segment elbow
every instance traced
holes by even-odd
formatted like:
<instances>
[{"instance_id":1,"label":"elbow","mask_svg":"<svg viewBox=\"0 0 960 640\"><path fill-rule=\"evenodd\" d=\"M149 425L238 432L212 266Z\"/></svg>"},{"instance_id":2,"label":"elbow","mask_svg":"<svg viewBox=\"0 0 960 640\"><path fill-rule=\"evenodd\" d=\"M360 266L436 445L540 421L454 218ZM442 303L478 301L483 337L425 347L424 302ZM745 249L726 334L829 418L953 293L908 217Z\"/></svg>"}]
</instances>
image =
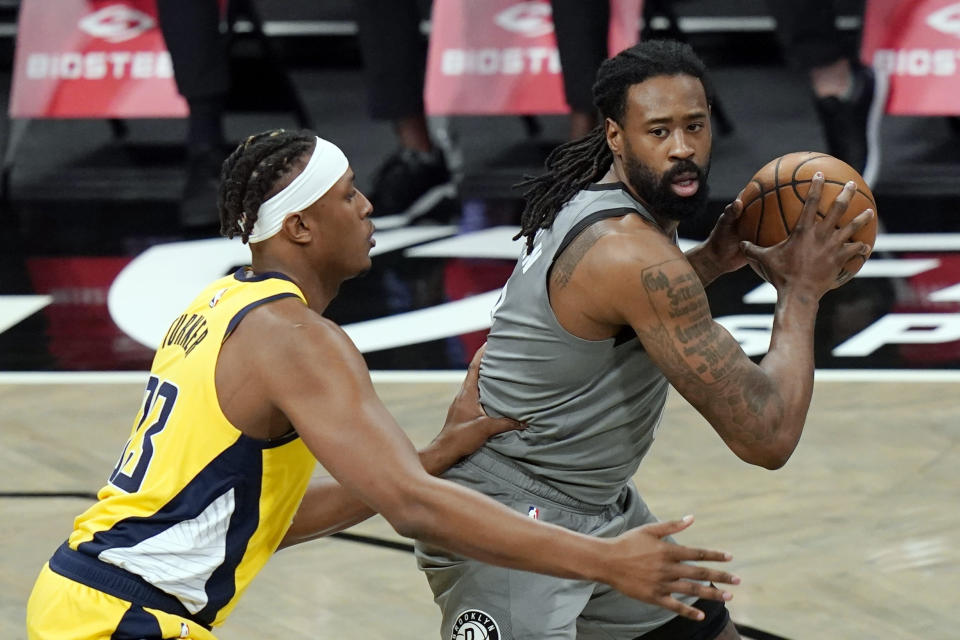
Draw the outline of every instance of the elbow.
<instances>
[{"instance_id":1,"label":"elbow","mask_svg":"<svg viewBox=\"0 0 960 640\"><path fill-rule=\"evenodd\" d=\"M420 539L433 529L432 516L434 512L429 503L429 491L418 490L418 486L407 486L397 494L388 507L383 508L380 512L398 534L404 537L415 539Z\"/></svg>"},{"instance_id":2,"label":"elbow","mask_svg":"<svg viewBox=\"0 0 960 640\"><path fill-rule=\"evenodd\" d=\"M395 523L391 523L397 534L403 537L413 539L419 539L423 537L424 528L422 524L412 519L408 520L399 520Z\"/></svg>"},{"instance_id":3,"label":"elbow","mask_svg":"<svg viewBox=\"0 0 960 640\"><path fill-rule=\"evenodd\" d=\"M388 520L395 531L400 536L412 539L422 539L426 537L432 529L426 509L414 508L404 508L390 518Z\"/></svg>"},{"instance_id":4,"label":"elbow","mask_svg":"<svg viewBox=\"0 0 960 640\"><path fill-rule=\"evenodd\" d=\"M388 510L383 510L381 513L395 531L401 536L411 538L415 538L423 526L418 517L415 508L406 502L403 502Z\"/></svg>"},{"instance_id":5,"label":"elbow","mask_svg":"<svg viewBox=\"0 0 960 640\"><path fill-rule=\"evenodd\" d=\"M785 454L775 454L767 455L763 457L755 463L756 465L772 471L782 468L790 458L790 453Z\"/></svg>"},{"instance_id":6,"label":"elbow","mask_svg":"<svg viewBox=\"0 0 960 640\"><path fill-rule=\"evenodd\" d=\"M787 463L796 447L797 440L780 437L776 437L772 435L764 440L756 439L750 439L746 441L730 442L731 448L738 457L747 463L770 470L776 470L781 468Z\"/></svg>"},{"instance_id":7,"label":"elbow","mask_svg":"<svg viewBox=\"0 0 960 640\"><path fill-rule=\"evenodd\" d=\"M757 466L762 467L768 470L777 470L783 467L790 458L794 450L794 446L771 446L767 447L754 447L748 448L738 453L739 457L748 463Z\"/></svg>"},{"instance_id":8,"label":"elbow","mask_svg":"<svg viewBox=\"0 0 960 640\"><path fill-rule=\"evenodd\" d=\"M741 423L738 428L727 432L732 438L727 441L732 450L745 462L770 470L780 469L786 464L792 455L799 441L801 430L791 421L784 420L780 414L772 416L759 416L754 420L745 424Z\"/></svg>"}]
</instances>

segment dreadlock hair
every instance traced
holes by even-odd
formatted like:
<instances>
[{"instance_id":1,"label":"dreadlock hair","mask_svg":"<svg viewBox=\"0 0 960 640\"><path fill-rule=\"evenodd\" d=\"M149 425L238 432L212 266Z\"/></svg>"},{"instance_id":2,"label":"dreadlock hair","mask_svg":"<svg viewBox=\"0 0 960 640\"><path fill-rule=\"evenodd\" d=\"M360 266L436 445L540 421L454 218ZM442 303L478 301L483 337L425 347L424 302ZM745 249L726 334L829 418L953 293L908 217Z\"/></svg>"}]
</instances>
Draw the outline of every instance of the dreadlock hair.
<instances>
[{"instance_id":1,"label":"dreadlock hair","mask_svg":"<svg viewBox=\"0 0 960 640\"><path fill-rule=\"evenodd\" d=\"M578 192L601 178L610 168L613 158L607 144L605 127L602 123L582 138L560 145L549 154L545 162L547 173L534 177L528 176L515 187L523 190L525 206L521 216L521 230L514 238L526 237L527 252L532 251L535 235L539 229L551 227L558 212ZM656 76L688 75L699 79L705 88L708 104L712 104L712 88L707 78L705 65L688 44L672 40L647 40L622 51L600 65L592 90L594 104L602 119L610 118L622 126L629 87Z\"/></svg>"},{"instance_id":2,"label":"dreadlock hair","mask_svg":"<svg viewBox=\"0 0 960 640\"><path fill-rule=\"evenodd\" d=\"M244 243L248 242L250 234L257 219L259 208L280 178L290 172L299 158L311 152L315 144L315 133L307 130L291 131L276 129L250 136L233 151L224 162L221 169L218 205L221 224L221 234L229 238L239 235Z\"/></svg>"}]
</instances>

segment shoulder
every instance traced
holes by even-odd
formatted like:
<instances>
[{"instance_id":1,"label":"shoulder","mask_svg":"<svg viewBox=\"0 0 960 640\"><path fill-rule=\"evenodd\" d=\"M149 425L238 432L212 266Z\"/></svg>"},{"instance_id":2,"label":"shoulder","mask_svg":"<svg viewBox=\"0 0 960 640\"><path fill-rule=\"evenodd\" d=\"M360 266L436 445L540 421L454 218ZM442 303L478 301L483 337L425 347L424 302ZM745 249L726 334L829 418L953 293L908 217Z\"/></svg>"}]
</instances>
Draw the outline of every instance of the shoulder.
<instances>
[{"instance_id":1,"label":"shoulder","mask_svg":"<svg viewBox=\"0 0 960 640\"><path fill-rule=\"evenodd\" d=\"M580 242L584 271L607 274L623 271L626 276L646 267L677 259L685 260L683 253L660 228L650 221L637 214L631 214L600 221L588 228L570 246Z\"/></svg>"},{"instance_id":2,"label":"shoulder","mask_svg":"<svg viewBox=\"0 0 960 640\"><path fill-rule=\"evenodd\" d=\"M588 299L592 316L610 324L631 326L639 332L642 327L656 327L678 312L677 303L688 302L682 309L685 313L706 304L703 288L698 276L682 251L657 227L650 223L639 225L632 221L623 225L613 224L613 229L599 240L583 259L581 286L589 282Z\"/></svg>"},{"instance_id":3,"label":"shoulder","mask_svg":"<svg viewBox=\"0 0 960 640\"><path fill-rule=\"evenodd\" d=\"M550 296L555 309L568 307L577 309L599 322L610 325L630 324L627 319L638 312L632 307L643 302L644 283L669 264L670 269L692 269L681 251L659 227L639 215L631 214L599 221L583 231L555 261L550 276Z\"/></svg>"},{"instance_id":4,"label":"shoulder","mask_svg":"<svg viewBox=\"0 0 960 640\"><path fill-rule=\"evenodd\" d=\"M333 322L325 318L311 309L300 299L293 296L289 296L260 305L249 311L239 326L251 331L263 332L264 337L272 338L276 336L285 336L296 332L300 329L308 327L314 330L329 330L336 326Z\"/></svg>"},{"instance_id":5,"label":"shoulder","mask_svg":"<svg viewBox=\"0 0 960 640\"><path fill-rule=\"evenodd\" d=\"M249 312L230 339L250 354L253 361L266 366L279 366L285 369L313 368L321 362L331 357L343 360L362 359L349 337L337 324L311 309L298 298L288 297L261 305Z\"/></svg>"}]
</instances>

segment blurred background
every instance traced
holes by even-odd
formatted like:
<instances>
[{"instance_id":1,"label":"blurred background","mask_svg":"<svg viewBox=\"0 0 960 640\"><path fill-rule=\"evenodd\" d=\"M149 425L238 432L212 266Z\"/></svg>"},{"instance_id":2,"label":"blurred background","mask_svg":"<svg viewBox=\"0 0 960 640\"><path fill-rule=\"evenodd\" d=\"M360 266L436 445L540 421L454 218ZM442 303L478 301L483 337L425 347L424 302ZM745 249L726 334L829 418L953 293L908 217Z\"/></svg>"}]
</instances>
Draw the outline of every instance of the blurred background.
<instances>
[{"instance_id":1,"label":"blurred background","mask_svg":"<svg viewBox=\"0 0 960 640\"><path fill-rule=\"evenodd\" d=\"M247 135L269 128L311 127L343 148L358 175L358 186L374 200L378 243L371 273L346 285L327 314L350 331L373 369L459 369L482 341L490 306L521 248L512 240L523 204L513 184L541 170L546 152L595 124L589 103L589 82L604 55L607 18L633 3L578 2L493 2L487 23L458 14L462 1L413 2L238 0L226 8L213 1L0 0L0 137L4 152L0 246L0 371L146 370L154 344L180 306L208 281L246 262L248 254L238 241L219 240L215 203L217 168L227 152ZM892 114L919 100L908 86L884 96L882 82L859 63L865 15L863 2L788 3L759 0L663 0L636 4L640 14L623 29L632 38L676 37L688 41L708 64L716 91L709 217L681 227L686 242L704 239L716 216L763 163L798 149L830 152L859 167L875 190L882 232L873 256L857 279L826 297L817 331L819 369L955 369L960 363L960 152L956 110L934 107L935 113ZM893 76L958 83L960 2L875 0L878 23L908 25L930 42L927 58L884 42ZM708 290L714 312L754 357L766 351L774 292L747 269L722 279ZM548 76L558 96L521 113L531 97L487 88ZM433 103L422 101L429 40L448 49L431 53ZM507 38L498 46L469 43L485 35ZM460 82L449 91L435 82ZM863 146L872 141L870 167ZM438 6L447 14L438 29ZM559 53L542 39L555 38Z\"/></svg>"},{"instance_id":2,"label":"blurred background","mask_svg":"<svg viewBox=\"0 0 960 640\"><path fill-rule=\"evenodd\" d=\"M432 438L470 355L483 341L492 305L523 247L513 240L523 202L514 184L542 170L547 152L595 125L589 90L597 66L610 50L639 38L673 37L687 41L708 64L715 93L709 215L680 227L684 248L705 238L715 219L760 167L783 153L808 150L835 154L862 171L876 198L881 230L873 255L855 279L822 299L816 330L817 386L805 436L789 467L772 475L737 461L682 398L671 395L660 444L636 478L654 510L667 518L695 512L699 521L683 543L731 550L744 581L731 608L745 638L956 638L952 608L957 581L956 398L960 346L960 0L322 0L27 0L0 0L0 429L6 484L0 495L0 540L7 551L0 582L0 636L21 639L24 605L35 575L84 502L101 483L141 394L154 347L180 309L208 282L250 261L246 245L220 237L216 217L217 172L226 153L248 135L268 129L308 127L339 145L351 161L360 188L373 200L378 228L371 272L344 285L326 315L345 327L366 357L381 397L418 446ZM222 637L239 639L284 636L355 638L435 637L439 615L402 539L378 516L357 528L360 538L329 538L278 554L241 604ZM753 358L767 350L776 292L750 269L719 278L708 290L713 312Z\"/></svg>"}]
</instances>

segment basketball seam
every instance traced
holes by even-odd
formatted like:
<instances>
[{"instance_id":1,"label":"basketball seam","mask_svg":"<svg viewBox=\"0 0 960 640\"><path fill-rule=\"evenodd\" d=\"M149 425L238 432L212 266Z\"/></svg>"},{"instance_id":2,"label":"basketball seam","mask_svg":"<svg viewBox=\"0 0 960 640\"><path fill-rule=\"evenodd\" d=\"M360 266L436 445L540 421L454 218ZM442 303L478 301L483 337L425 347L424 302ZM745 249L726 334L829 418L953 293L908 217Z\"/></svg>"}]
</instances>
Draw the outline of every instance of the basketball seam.
<instances>
[{"instance_id":1,"label":"basketball seam","mask_svg":"<svg viewBox=\"0 0 960 640\"><path fill-rule=\"evenodd\" d=\"M815 159L827 157L833 157L826 154L822 154L804 160L795 167L791 181L796 196L801 202L805 202L800 196L796 188L797 185L813 181L811 180L797 181L796 176L800 168L805 164ZM871 204L875 209L875 203L874 199L862 191L858 187L856 192L866 197ZM825 179L823 184L841 184L840 182L832 180Z\"/></svg>"},{"instance_id":2,"label":"basketball seam","mask_svg":"<svg viewBox=\"0 0 960 640\"><path fill-rule=\"evenodd\" d=\"M764 191L762 185L756 180L750 180L759 185L761 190L759 195L747 203L744 203L743 210L745 210L759 199L779 189L786 188L790 188L796 185L806 184L813 181L809 179L797 181L791 184L789 183ZM871 196L858 188L856 192L865 197L875 208L875 201ZM845 183L833 180L824 179L824 184L831 184L843 186ZM800 202L806 202L802 198Z\"/></svg>"},{"instance_id":3,"label":"basketball seam","mask_svg":"<svg viewBox=\"0 0 960 640\"><path fill-rule=\"evenodd\" d=\"M874 209L876 207L874 199L867 193L866 193L858 188L856 192L868 200ZM843 186L847 183L834 180L829 180L825 179L824 184L832 184L836 185ZM794 189L796 193L796 185L804 184L812 182L812 178L807 180L802 180L793 182ZM800 198L799 194L796 194L798 199L802 202L806 202Z\"/></svg>"},{"instance_id":4,"label":"basketball seam","mask_svg":"<svg viewBox=\"0 0 960 640\"><path fill-rule=\"evenodd\" d=\"M759 244L759 239L760 231L765 210L765 200L761 198L760 203L760 212L757 219L757 225L755 230L755 234L754 244ZM758 182L760 181L752 180L758 184L760 190L762 191L763 185ZM746 207L743 208L746 210Z\"/></svg>"},{"instance_id":5,"label":"basketball seam","mask_svg":"<svg viewBox=\"0 0 960 640\"><path fill-rule=\"evenodd\" d=\"M800 202L805 204L805 200L797 193L796 185L809 183L813 180L803 180L801 181L793 182L792 185L795 195ZM875 212L876 206L873 199L867 194L862 191L858 188L856 192L868 200ZM841 186L841 189L846 183L833 180L824 180L824 184L831 184ZM816 211L816 215L821 219L825 219L826 215ZM838 224L837 228L840 228Z\"/></svg>"},{"instance_id":6,"label":"basketball seam","mask_svg":"<svg viewBox=\"0 0 960 640\"><path fill-rule=\"evenodd\" d=\"M798 179L800 168L813 161L825 158L830 159L834 158L828 154L813 152L807 152L810 156L798 162L794 167L787 183L780 183L780 171L785 156L778 157L774 166L773 187L768 190L764 190L764 185L754 176L747 184L753 183L757 185L757 195L748 202L743 204L742 211L746 211L760 200L760 210L756 216L756 225L753 236L755 244L760 244L760 237L762 233L766 211L766 196L773 192L777 199L778 213L786 236L790 236L791 230L785 214L781 189L790 188L801 207L806 205L807 199L801 196L799 192L799 186L803 184L812 184L812 178L802 180ZM872 194L857 186L856 193L863 197L876 212L876 202ZM847 182L824 178L823 185L838 185L842 189ZM822 220L828 216L818 210L814 212L817 219ZM862 264L867 261L862 258Z\"/></svg>"},{"instance_id":7,"label":"basketball seam","mask_svg":"<svg viewBox=\"0 0 960 640\"><path fill-rule=\"evenodd\" d=\"M777 159L777 162L775 167L774 178L775 194L777 199L778 213L784 228L784 232L787 237L790 233L790 229L783 211L783 205L780 193L779 172L782 163L783 155Z\"/></svg>"},{"instance_id":8,"label":"basketball seam","mask_svg":"<svg viewBox=\"0 0 960 640\"><path fill-rule=\"evenodd\" d=\"M797 174L803 165L813 160L829 156L825 154L820 154L806 159L800 162L795 167L791 179L791 187L797 200L801 203L801 207L806 205L806 200L800 196L797 185L802 183L797 180ZM822 219L826 217L822 213L821 215L818 209L815 214ZM825 177L824 184L828 183ZM802 181L805 182L812 182L812 178L810 181ZM833 181L828 182L833 183Z\"/></svg>"},{"instance_id":9,"label":"basketball seam","mask_svg":"<svg viewBox=\"0 0 960 640\"><path fill-rule=\"evenodd\" d=\"M779 185L779 168L782 160L782 156L777 159L777 163L775 177L775 186L771 189L765 191L762 184L756 178L749 181L755 183L759 186L759 192L757 196L748 202L743 204L744 211L759 199L763 199L767 195L775 191L778 192L778 205L782 207L782 203L779 198L779 189L783 187L792 187L795 195L801 203L806 203L797 191L797 186L803 184L812 182L812 179L800 180L796 180L796 174L800 166L813 160L826 157L833 157L826 154L821 154L804 160L797 165L791 178L790 184ZM876 207L875 199L869 194L865 192L858 187L857 192L868 200L875 211ZM825 179L824 184L844 185L845 184L835 180ZM821 218L826 216L818 213Z\"/></svg>"},{"instance_id":10,"label":"basketball seam","mask_svg":"<svg viewBox=\"0 0 960 640\"><path fill-rule=\"evenodd\" d=\"M780 190L789 189L793 191L795 197L801 204L801 206L805 205L806 201L802 198L798 194L794 184L793 183L789 184L781 185ZM814 211L815 215L820 219L825 219L826 215L818 211ZM802 184L811 181L802 181L797 184ZM830 181L831 184L840 184L835 182ZM827 183L825 180L825 184Z\"/></svg>"}]
</instances>

